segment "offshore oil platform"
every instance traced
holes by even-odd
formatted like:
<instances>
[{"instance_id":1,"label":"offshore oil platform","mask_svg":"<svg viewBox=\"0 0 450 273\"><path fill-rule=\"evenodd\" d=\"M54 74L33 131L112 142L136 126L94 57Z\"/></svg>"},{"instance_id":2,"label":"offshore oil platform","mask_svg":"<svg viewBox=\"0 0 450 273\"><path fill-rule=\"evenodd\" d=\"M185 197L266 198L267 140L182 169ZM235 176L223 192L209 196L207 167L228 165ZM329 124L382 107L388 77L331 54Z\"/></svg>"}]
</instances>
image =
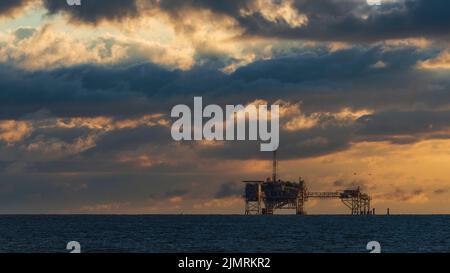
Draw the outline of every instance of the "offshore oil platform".
<instances>
[{"instance_id":1,"label":"offshore oil platform","mask_svg":"<svg viewBox=\"0 0 450 273\"><path fill-rule=\"evenodd\" d=\"M360 188L331 192L309 192L303 179L299 178L299 182L284 181L277 179L277 160L276 151L273 154L272 177L265 180L267 181L242 181L246 183L244 196L245 202L245 215L273 215L275 210L286 209L295 209L297 215L306 215L305 204L309 199L340 199L344 205L350 209L351 215L368 215L375 214L375 210L372 211L370 206L371 198L368 194L361 192Z\"/></svg>"}]
</instances>

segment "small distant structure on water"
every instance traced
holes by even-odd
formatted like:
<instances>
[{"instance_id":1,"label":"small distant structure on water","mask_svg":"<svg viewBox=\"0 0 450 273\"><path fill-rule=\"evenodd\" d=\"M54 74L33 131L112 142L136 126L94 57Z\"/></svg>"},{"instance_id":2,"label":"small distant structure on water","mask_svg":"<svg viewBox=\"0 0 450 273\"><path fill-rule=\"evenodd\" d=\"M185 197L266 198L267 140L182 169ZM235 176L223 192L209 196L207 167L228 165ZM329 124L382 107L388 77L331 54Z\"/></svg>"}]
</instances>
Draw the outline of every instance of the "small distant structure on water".
<instances>
[{"instance_id":1,"label":"small distant structure on water","mask_svg":"<svg viewBox=\"0 0 450 273\"><path fill-rule=\"evenodd\" d=\"M246 184L244 197L245 203L245 215L270 215L274 214L275 210L284 209L295 209L297 215L306 215L305 207L305 203L311 199L340 199L345 206L350 209L350 215L368 215L375 214L375 210L370 209L371 197L367 194L362 192L358 186L356 189L349 189L341 191L329 192L312 192L308 191L305 181L300 177L298 182L283 181L277 178L277 157L276 150L273 154L272 177L264 181L242 181Z\"/></svg>"}]
</instances>

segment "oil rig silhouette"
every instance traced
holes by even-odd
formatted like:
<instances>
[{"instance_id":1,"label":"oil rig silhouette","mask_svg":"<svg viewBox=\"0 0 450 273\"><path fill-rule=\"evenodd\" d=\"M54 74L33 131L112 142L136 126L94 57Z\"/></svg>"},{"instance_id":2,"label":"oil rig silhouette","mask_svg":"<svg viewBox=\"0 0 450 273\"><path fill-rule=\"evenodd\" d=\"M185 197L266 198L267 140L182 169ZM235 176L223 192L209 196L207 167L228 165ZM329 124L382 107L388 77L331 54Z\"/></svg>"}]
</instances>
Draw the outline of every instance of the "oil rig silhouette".
<instances>
[{"instance_id":1,"label":"oil rig silhouette","mask_svg":"<svg viewBox=\"0 0 450 273\"><path fill-rule=\"evenodd\" d=\"M309 192L303 179L300 177L298 182L293 182L277 180L277 161L276 150L273 155L272 177L264 181L242 181L246 184L244 197L245 201L245 215L273 215L275 210L286 209L295 209L297 215L306 215L305 204L309 199L340 199L344 205L350 209L352 215L368 215L375 214L375 210L372 211L370 206L371 198L368 194L361 192L360 188L331 192Z\"/></svg>"}]
</instances>

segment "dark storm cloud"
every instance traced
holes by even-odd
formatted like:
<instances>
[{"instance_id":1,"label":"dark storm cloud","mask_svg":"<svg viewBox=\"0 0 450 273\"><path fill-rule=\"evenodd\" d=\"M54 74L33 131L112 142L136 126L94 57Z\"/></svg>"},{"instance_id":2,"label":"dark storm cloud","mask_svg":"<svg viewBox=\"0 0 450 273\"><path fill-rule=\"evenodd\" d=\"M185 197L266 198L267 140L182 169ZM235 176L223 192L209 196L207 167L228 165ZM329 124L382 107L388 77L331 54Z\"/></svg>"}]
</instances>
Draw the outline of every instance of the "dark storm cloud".
<instances>
[{"instance_id":1,"label":"dark storm cloud","mask_svg":"<svg viewBox=\"0 0 450 273\"><path fill-rule=\"evenodd\" d=\"M73 20L80 21L92 24L96 24L104 20L120 21L123 19L131 17L135 17L139 15L139 11L135 0L124 1L122 0L107 0L103 1L95 0L96 1L83 0L81 6L69 6L66 1L56 0L43 0L44 6L50 14L62 13L69 14Z\"/></svg>"},{"instance_id":2,"label":"dark storm cloud","mask_svg":"<svg viewBox=\"0 0 450 273\"><path fill-rule=\"evenodd\" d=\"M280 145L278 150L281 159L306 158L329 154L347 149L350 145L354 131L353 127L330 126L325 128L319 127L315 127L308 130L304 130L292 132L282 130L280 133ZM270 160L272 153L266 152L260 152L260 142L238 141L233 142L226 142L225 145L217 147L213 146L200 151L201 155L207 157L233 159L259 159L261 158Z\"/></svg>"},{"instance_id":3,"label":"dark storm cloud","mask_svg":"<svg viewBox=\"0 0 450 273\"><path fill-rule=\"evenodd\" d=\"M172 142L170 134L170 128L161 126L147 127L136 127L138 128L117 130L107 134L97 143L95 147L84 152L83 154L88 157L98 153L106 154L113 153L117 153L118 151L135 150L139 147L145 144L163 145Z\"/></svg>"},{"instance_id":4,"label":"dark storm cloud","mask_svg":"<svg viewBox=\"0 0 450 273\"><path fill-rule=\"evenodd\" d=\"M246 28L248 34L272 37L334 41L340 41L359 42L417 37L448 37L450 26L450 3L445 0L409 0L390 3L384 3L380 6L368 6L365 1L345 0L316 0L312 1L298 0L295 5L299 11L307 16L309 20L306 26L294 28L281 24L274 24L257 15L240 19L241 24Z\"/></svg>"},{"instance_id":5,"label":"dark storm cloud","mask_svg":"<svg viewBox=\"0 0 450 273\"><path fill-rule=\"evenodd\" d=\"M374 76L392 71L403 69L407 70L417 62L420 57L415 49L407 48L392 52L383 52L382 48L375 47L370 49L356 48L331 53L319 50L302 54L277 58L269 60L257 61L247 66L240 68L233 74L233 78L237 80L242 80L246 82L255 81L263 79L267 80L270 79L285 83L296 83L316 81L330 81L350 79L357 79L368 75ZM373 69L373 65L379 61L391 62L389 67L381 70Z\"/></svg>"},{"instance_id":6,"label":"dark storm cloud","mask_svg":"<svg viewBox=\"0 0 450 273\"><path fill-rule=\"evenodd\" d=\"M52 14L61 13L67 14L77 21L89 23L97 23L103 20L119 21L126 18L132 18L141 16L145 16L145 11L157 8L175 17L183 16L187 9L207 9L218 13L235 16L238 16L240 8L248 6L253 0L236 1L218 0L214 1L202 0L165 0L161 1L153 0L83 0L82 5L75 7L68 6L65 1L55 0L43 0L45 8Z\"/></svg>"},{"instance_id":7,"label":"dark storm cloud","mask_svg":"<svg viewBox=\"0 0 450 273\"><path fill-rule=\"evenodd\" d=\"M297 27L290 26L283 18L270 21L259 11L254 12L250 15L243 15L241 10L254 11L255 0L236 1L222 0L209 1L205 0L163 0L159 2L151 0L134 1L84 1L81 7L69 7L64 1L54 0L43 0L50 14L61 12L68 14L75 20L94 24L104 20L119 21L123 18L145 16L145 9L153 9L157 8L163 12L169 14L175 24L181 24L179 18L185 17L189 10L209 10L215 13L233 17L245 31L245 35L266 37L328 41L368 42L380 40L419 37L440 38L449 36L450 22L450 3L445 0L409 0L385 3L380 6L369 6L364 0L296 0L293 5L298 13L306 15L308 19L308 24ZM272 1L277 4L282 1Z\"/></svg>"},{"instance_id":8,"label":"dark storm cloud","mask_svg":"<svg viewBox=\"0 0 450 273\"><path fill-rule=\"evenodd\" d=\"M366 107L368 103L386 105L384 93L391 97L389 103L402 103L402 100L411 100L412 95L422 83L425 87L432 81L423 73L417 73L414 67L416 62L431 55L426 52L422 54L411 48L389 51L377 47L368 49L356 48L330 53L322 49L308 50L293 56L283 56L274 59L255 62L239 69L231 75L226 74L215 68L195 67L188 71L171 70L152 64L141 64L128 67L108 67L89 65L58 69L51 71L26 72L6 66L0 66L0 119L16 118L45 109L57 117L74 116L133 116L151 112L160 112L167 113L174 104L185 103L192 104L192 96L199 95L205 96L205 103L233 104L246 103L255 99L265 99L272 101L282 98L304 102L305 110L315 105L318 110L333 107L340 108L344 105L357 108ZM424 90L424 102L443 103ZM377 69L372 66L380 61L386 62L387 68ZM447 92L436 90L440 97L448 96ZM380 81L385 85L380 89L375 87ZM388 91L397 88L405 89L394 93ZM370 92L373 98L366 97ZM441 81L445 85L449 82ZM411 102L405 101L406 105Z\"/></svg>"},{"instance_id":9,"label":"dark storm cloud","mask_svg":"<svg viewBox=\"0 0 450 273\"><path fill-rule=\"evenodd\" d=\"M141 64L128 67L108 67L88 65L46 71L26 72L2 66L0 70L0 119L33 119L36 112L57 117L85 117L108 116L119 118L139 117L144 114L161 113L168 117L173 106L180 103L192 105L194 95L204 96L204 104L243 104L258 99L265 99L271 103L279 99L294 102L302 102L302 111L306 114L317 112L334 112L346 107L354 109L374 109L375 113L350 124L345 124L333 118L321 120L318 126L306 130L282 132L280 142L280 154L292 158L318 156L347 149L352 141L386 141L409 143L417 141L424 137L447 137L436 133L448 127L449 113L443 110L448 106L450 82L447 77L436 77L415 68L416 63L437 53L408 48L393 49L387 50L383 47L355 48L331 53L321 48L300 52L296 55L282 56L270 60L258 61L241 68L231 74L222 73L217 69L197 66L188 71L171 70L152 64ZM102 135L96 142L95 146L82 153L87 158L100 154L113 154L121 151L134 150L147 143L167 147L171 142L169 127L159 126L145 127L117 130ZM222 147L203 148L200 153L205 156L236 159L260 158L259 143L227 143ZM73 142L77 136L86 135L86 131L78 130L51 129L34 131L30 138L40 136L49 137L53 134L57 139ZM373 66L380 61L386 62L386 67L380 69ZM398 139L399 134L408 138Z\"/></svg>"},{"instance_id":10,"label":"dark storm cloud","mask_svg":"<svg viewBox=\"0 0 450 273\"><path fill-rule=\"evenodd\" d=\"M358 131L359 134L368 136L377 135L410 135L433 132L437 132L441 130L449 128L450 122L450 112L446 111L416 111L414 112L387 112L361 117L358 121L358 123L363 126Z\"/></svg>"},{"instance_id":11,"label":"dark storm cloud","mask_svg":"<svg viewBox=\"0 0 450 273\"><path fill-rule=\"evenodd\" d=\"M278 150L282 159L303 158L315 157L330 154L348 149L352 143L356 143L362 141L375 142L379 142L383 141L395 144L409 144L421 141L425 139L449 139L449 134L440 132L450 129L450 112L446 111L413 111L409 112L381 112L361 117L355 123L345 124L337 120L331 122L327 119L327 123L319 123L318 126L306 130L296 131L288 131L282 130L280 134L280 146ZM223 146L211 147L200 152L204 156L234 159L251 158L261 158L270 159L271 153L259 153L259 143L251 142L230 142Z\"/></svg>"},{"instance_id":12,"label":"dark storm cloud","mask_svg":"<svg viewBox=\"0 0 450 273\"><path fill-rule=\"evenodd\" d=\"M297 0L293 2L298 12L307 16L309 24L298 27L292 27L282 20L275 22L268 21L259 12L249 17L239 15L239 10L248 5L251 1L239 4L216 3L209 6L211 10L224 13L234 17L239 21L241 26L246 30L246 34L251 35L296 39L305 39L329 41L372 41L390 39L418 37L448 37L450 28L450 3L445 0L409 0L390 3L384 3L380 6L369 6L366 1L354 0ZM210 1L198 1L204 6ZM226 3L235 1L222 1ZM176 4L171 8L176 9Z\"/></svg>"},{"instance_id":13,"label":"dark storm cloud","mask_svg":"<svg viewBox=\"0 0 450 273\"><path fill-rule=\"evenodd\" d=\"M210 10L215 13L226 15L236 18L240 17L240 9L248 9L254 1L254 0L231 1L227 0L218 0L214 1L204 0L165 0L160 2L159 7L161 10L166 12L176 17L182 16L185 11L189 9L205 9Z\"/></svg>"},{"instance_id":14,"label":"dark storm cloud","mask_svg":"<svg viewBox=\"0 0 450 273\"><path fill-rule=\"evenodd\" d=\"M25 4L29 2L29 0L6 0L0 2L0 15L11 15L11 12L15 11L15 10L20 8L24 6Z\"/></svg>"},{"instance_id":15,"label":"dark storm cloud","mask_svg":"<svg viewBox=\"0 0 450 273\"><path fill-rule=\"evenodd\" d=\"M44 71L36 72L26 72L17 70L4 66L0 68L0 102L1 106L0 115L2 119L12 118L39 111L44 109L60 117L71 116L125 115L129 117L135 113L148 112L152 108L144 93L144 88L148 98L165 85L174 81L176 72L169 72L150 64L128 69L105 68L90 66L67 68L49 72ZM136 73L137 68L141 73ZM166 77L162 74L170 75Z\"/></svg>"}]
</instances>

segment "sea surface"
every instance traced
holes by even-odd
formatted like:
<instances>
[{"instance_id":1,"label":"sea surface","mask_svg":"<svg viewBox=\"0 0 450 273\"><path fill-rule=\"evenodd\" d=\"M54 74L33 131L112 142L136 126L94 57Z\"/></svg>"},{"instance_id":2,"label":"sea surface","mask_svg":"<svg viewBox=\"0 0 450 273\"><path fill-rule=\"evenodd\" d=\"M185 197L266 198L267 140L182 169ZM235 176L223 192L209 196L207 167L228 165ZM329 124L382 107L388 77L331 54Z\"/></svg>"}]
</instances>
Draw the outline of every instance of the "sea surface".
<instances>
[{"instance_id":1,"label":"sea surface","mask_svg":"<svg viewBox=\"0 0 450 273\"><path fill-rule=\"evenodd\" d=\"M293 252L297 253L326 252L353 252L360 253L369 252L366 248L368 241L378 241L381 245L381 252L450 252L450 216L283 216L191 216L185 215L159 216L99 216L73 215L71 216L0 216L0 252L30 252L34 253L49 252L67 253L66 246L69 241L76 241L80 243L82 252L107 252L120 253L124 252L153 253L215 252Z\"/></svg>"}]
</instances>

